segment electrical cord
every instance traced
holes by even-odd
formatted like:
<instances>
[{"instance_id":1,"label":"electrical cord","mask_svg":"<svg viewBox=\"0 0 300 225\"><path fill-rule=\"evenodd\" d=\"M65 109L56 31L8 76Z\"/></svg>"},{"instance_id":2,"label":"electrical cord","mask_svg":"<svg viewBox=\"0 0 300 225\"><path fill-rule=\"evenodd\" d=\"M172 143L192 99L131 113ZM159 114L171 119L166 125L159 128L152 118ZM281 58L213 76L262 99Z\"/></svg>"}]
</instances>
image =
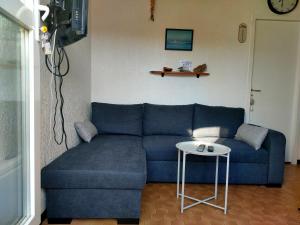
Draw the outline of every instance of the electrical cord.
<instances>
[{"instance_id":1,"label":"electrical cord","mask_svg":"<svg viewBox=\"0 0 300 225\"><path fill-rule=\"evenodd\" d=\"M52 73L50 84L49 82L50 98L50 108L49 125L49 133L52 133L50 132L52 129L52 119L53 109L54 95L53 90L54 80L55 78ZM51 52L54 52L55 44L54 44L56 41L56 36L57 30L55 30L54 33L52 43L51 42L52 46ZM48 138L48 145L50 149L51 147L52 135L49 135ZM52 66L51 70L54 71L53 55L52 53L50 58ZM46 159L50 157L44 157L44 165L46 165L48 164L46 160Z\"/></svg>"},{"instance_id":2,"label":"electrical cord","mask_svg":"<svg viewBox=\"0 0 300 225\"><path fill-rule=\"evenodd\" d=\"M59 77L63 77L67 75L69 71L69 61L68 56L64 48L63 47L59 47L55 46L53 54L55 55L55 50L59 55L59 60L60 61L56 62L54 57L54 72L53 69L52 64L50 59L49 59L48 55L45 56L45 60L47 68L53 75ZM66 59L66 70L63 74L61 71L61 66L64 60L65 57ZM59 72L56 72L57 71Z\"/></svg>"},{"instance_id":3,"label":"electrical cord","mask_svg":"<svg viewBox=\"0 0 300 225\"><path fill-rule=\"evenodd\" d=\"M53 45L53 49L52 54L50 60L48 55L45 56L45 61L47 69L49 70L53 77L54 84L55 98L55 103L53 119L53 128L52 126L54 140L58 146L64 143L67 150L68 150L67 138L67 134L65 130L65 120L63 111L64 107L64 98L62 90L63 86L63 79L69 72L69 59L67 54L64 48L57 45L56 40L56 36L57 28L51 35L49 38ZM57 129L57 115L60 119L61 129L61 133L59 137L56 131ZM62 71L62 65L66 63L66 67L65 71ZM54 40L52 41L53 36L54 36Z\"/></svg>"}]
</instances>

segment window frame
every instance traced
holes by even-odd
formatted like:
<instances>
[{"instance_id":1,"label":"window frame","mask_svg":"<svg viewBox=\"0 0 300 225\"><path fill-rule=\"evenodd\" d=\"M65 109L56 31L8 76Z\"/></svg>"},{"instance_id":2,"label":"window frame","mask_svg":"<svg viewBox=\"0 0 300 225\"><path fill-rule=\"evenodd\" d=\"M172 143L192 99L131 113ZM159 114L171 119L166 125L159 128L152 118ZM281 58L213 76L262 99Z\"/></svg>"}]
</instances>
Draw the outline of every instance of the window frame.
<instances>
[{"instance_id":1,"label":"window frame","mask_svg":"<svg viewBox=\"0 0 300 225\"><path fill-rule=\"evenodd\" d=\"M36 225L40 224L41 208L40 168L40 55L38 39L39 35L39 21L40 21L38 8L39 0L2 0L0 4L0 12L20 25L27 30L24 40L26 44L25 51L26 57L26 81L27 91L26 91L28 103L26 113L28 114L26 117L27 132L29 133L28 137L25 143L27 150L27 161L25 170L26 172L25 177L26 193L25 193L27 201L26 203L27 213L24 217L18 224L21 225Z\"/></svg>"}]
</instances>

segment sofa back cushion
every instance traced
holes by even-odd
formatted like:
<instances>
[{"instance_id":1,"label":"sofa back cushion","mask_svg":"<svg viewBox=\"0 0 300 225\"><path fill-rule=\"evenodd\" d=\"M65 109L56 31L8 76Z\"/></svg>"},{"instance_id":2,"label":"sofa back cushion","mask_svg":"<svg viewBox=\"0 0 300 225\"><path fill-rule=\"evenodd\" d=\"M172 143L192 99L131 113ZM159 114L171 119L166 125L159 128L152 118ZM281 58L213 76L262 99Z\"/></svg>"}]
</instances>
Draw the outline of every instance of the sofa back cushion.
<instances>
[{"instance_id":1,"label":"sofa back cushion","mask_svg":"<svg viewBox=\"0 0 300 225\"><path fill-rule=\"evenodd\" d=\"M193 110L193 105L162 105L144 104L144 121L143 125L144 135L171 135L188 136L192 136Z\"/></svg>"},{"instance_id":2,"label":"sofa back cushion","mask_svg":"<svg viewBox=\"0 0 300 225\"><path fill-rule=\"evenodd\" d=\"M98 134L122 134L131 135L142 136L142 128L143 106L142 104L130 105L118 105L114 104L98 103L94 102L92 105L92 121L98 130Z\"/></svg>"},{"instance_id":3,"label":"sofa back cushion","mask_svg":"<svg viewBox=\"0 0 300 225\"><path fill-rule=\"evenodd\" d=\"M217 106L208 106L197 104L195 106L193 128L193 137L214 137L233 138L235 135L239 127L244 121L244 109L240 108L233 108Z\"/></svg>"}]
</instances>

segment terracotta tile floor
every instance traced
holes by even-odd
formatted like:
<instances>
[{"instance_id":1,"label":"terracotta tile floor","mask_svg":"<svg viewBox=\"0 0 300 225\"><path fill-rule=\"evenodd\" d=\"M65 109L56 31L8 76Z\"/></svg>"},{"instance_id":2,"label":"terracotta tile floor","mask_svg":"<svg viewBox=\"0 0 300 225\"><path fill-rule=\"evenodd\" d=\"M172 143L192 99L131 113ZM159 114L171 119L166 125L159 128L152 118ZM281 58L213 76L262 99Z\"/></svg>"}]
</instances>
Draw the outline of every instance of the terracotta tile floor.
<instances>
[{"instance_id":1,"label":"terracotta tile floor","mask_svg":"<svg viewBox=\"0 0 300 225\"><path fill-rule=\"evenodd\" d=\"M182 215L180 212L180 201L176 199L176 184L147 184L143 193L142 208L140 224L143 225L293 225L300 224L300 211L297 210L300 205L300 166L287 165L285 173L285 182L282 188L267 188L264 186L229 185L228 214L224 215L222 211L205 205L199 205L187 210ZM213 193L213 185L191 184L186 185L186 193L199 198L209 196ZM114 220L73 220L71 225L114 225L118 223ZM223 198L223 193L224 187L220 186L219 193L220 197L217 202L222 202ZM46 220L42 225L47 225Z\"/></svg>"}]
</instances>

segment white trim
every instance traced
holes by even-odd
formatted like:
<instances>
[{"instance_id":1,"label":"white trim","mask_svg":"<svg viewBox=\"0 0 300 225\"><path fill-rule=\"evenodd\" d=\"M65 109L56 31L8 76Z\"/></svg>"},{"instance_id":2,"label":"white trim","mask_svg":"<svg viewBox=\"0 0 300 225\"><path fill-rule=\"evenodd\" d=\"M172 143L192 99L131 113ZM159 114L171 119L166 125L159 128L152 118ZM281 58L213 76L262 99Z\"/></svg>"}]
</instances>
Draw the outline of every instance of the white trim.
<instances>
[{"instance_id":1,"label":"white trim","mask_svg":"<svg viewBox=\"0 0 300 225\"><path fill-rule=\"evenodd\" d=\"M297 62L295 76L294 90L293 103L292 115L291 124L291 135L290 139L291 143L291 147L293 151L291 155L292 159L291 158L291 163L295 165L297 164L299 148L299 143L298 139L300 131L299 127L300 117L298 114L299 110L300 89L300 65L299 61L300 57L300 29L299 30L298 48L297 57ZM299 23L299 28L300 28L300 24Z\"/></svg>"},{"instance_id":2,"label":"white trim","mask_svg":"<svg viewBox=\"0 0 300 225\"><path fill-rule=\"evenodd\" d=\"M249 27L249 37L250 35L249 42L248 63L247 83L246 88L247 86L246 94L245 110L246 114L245 118L245 122L249 122L250 120L250 100L252 83L252 79L254 62L254 55L255 43L256 19L252 16L250 21L251 25Z\"/></svg>"},{"instance_id":3,"label":"white trim","mask_svg":"<svg viewBox=\"0 0 300 225\"><path fill-rule=\"evenodd\" d=\"M40 82L39 51L39 47L34 37L35 37L34 31L29 32L29 55L30 59L29 78L29 95L30 103L29 107L30 135L29 147L30 151L30 162L35 162L30 165L30 201L30 213L32 220L29 220L28 223L24 223L24 225L39 224L40 222L41 209L40 208L40 191L41 193L40 184L40 106Z\"/></svg>"},{"instance_id":4,"label":"white trim","mask_svg":"<svg viewBox=\"0 0 300 225\"><path fill-rule=\"evenodd\" d=\"M34 3L33 8L34 20L35 40L39 41L39 35L40 35L39 33L40 29L39 29L41 25L40 18L40 13L39 8L38 10L40 4L40 0L33 0Z\"/></svg>"},{"instance_id":5,"label":"white trim","mask_svg":"<svg viewBox=\"0 0 300 225\"><path fill-rule=\"evenodd\" d=\"M30 215L18 224L23 225L39 225L41 221L40 222L41 209L41 205L40 170L41 172L40 165L40 75L39 46L35 39L35 33L32 29L30 32L29 30L28 41L29 44L28 49L28 54L30 59L29 64L29 74L28 79L29 93L29 132L30 136L28 145L29 151L29 160L30 162L29 167L28 192L29 196L28 215Z\"/></svg>"}]
</instances>

